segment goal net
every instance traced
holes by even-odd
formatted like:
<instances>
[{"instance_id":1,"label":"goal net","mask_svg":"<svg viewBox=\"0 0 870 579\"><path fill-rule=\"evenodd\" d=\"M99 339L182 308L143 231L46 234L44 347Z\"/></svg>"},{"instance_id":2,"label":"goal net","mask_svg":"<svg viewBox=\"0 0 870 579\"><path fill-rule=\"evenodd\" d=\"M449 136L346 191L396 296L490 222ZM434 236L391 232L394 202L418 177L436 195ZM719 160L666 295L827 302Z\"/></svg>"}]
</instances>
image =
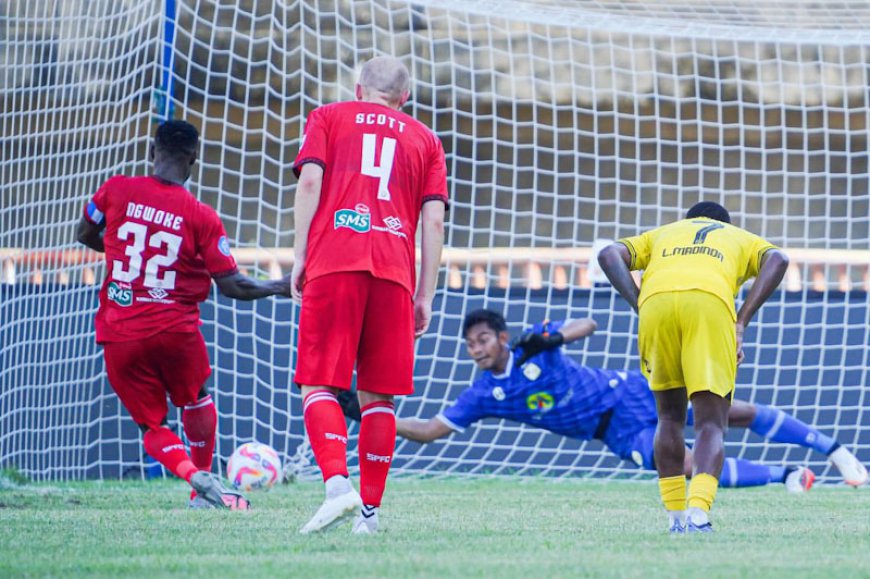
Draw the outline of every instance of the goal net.
<instances>
[{"instance_id":1,"label":"goal net","mask_svg":"<svg viewBox=\"0 0 870 579\"><path fill-rule=\"evenodd\" d=\"M594 336L566 350L584 365L636 370L636 318L589 264L595 240L612 240L678 219L693 202L712 199L728 207L736 223L787 249L793 261L786 282L762 309L747 336L747 360L738 372L737 398L776 406L821 429L870 462L870 317L870 177L868 163L870 8L858 2L796 4L770 0L477 0L354 1L76 0L57 3L0 1L2 39L0 205L0 463L38 479L109 478L143 473L140 435L110 390L92 328L98 285L106 273L99 257L74 244L74 226L88 197L112 174L145 174L154 122L172 115L193 122L203 133L201 154L188 187L221 215L240 263L250 275L273 276L289 271L294 240L294 160L306 114L322 103L351 99L360 64L375 54L400 56L413 74L412 100L405 109L439 134L448 155L451 204L444 261L431 330L418 343L416 394L398 403L399 416L429 418L447 406L476 376L460 335L463 315L482 306L504 312L514 333L543 319L593 317L600 327ZM220 413L218 453L224 460L242 441L259 440L306 465L300 395L290 384L299 309L287 299L238 304L214 295L201 309L214 372L209 384ZM425 446L400 440L394 464L395 472L627 477L641 472L611 456L601 444L560 438L529 426L488 419L460 434ZM838 480L821 455L735 431L729 434L728 456L811 466L825 480Z\"/></svg>"}]
</instances>

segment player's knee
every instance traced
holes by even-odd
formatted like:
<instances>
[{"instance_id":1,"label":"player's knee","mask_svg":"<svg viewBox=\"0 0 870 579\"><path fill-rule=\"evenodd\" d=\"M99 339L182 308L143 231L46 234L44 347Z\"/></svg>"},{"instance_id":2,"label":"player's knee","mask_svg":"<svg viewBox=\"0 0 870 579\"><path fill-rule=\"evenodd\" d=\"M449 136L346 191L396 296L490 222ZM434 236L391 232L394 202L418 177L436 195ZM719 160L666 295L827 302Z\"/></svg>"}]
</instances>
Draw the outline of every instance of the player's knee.
<instances>
[{"instance_id":1,"label":"player's knee","mask_svg":"<svg viewBox=\"0 0 870 579\"><path fill-rule=\"evenodd\" d=\"M393 402L395 396L386 394L382 394L364 391L358 391L359 401L361 406L366 406L369 404L376 402Z\"/></svg>"},{"instance_id":2,"label":"player's knee","mask_svg":"<svg viewBox=\"0 0 870 579\"><path fill-rule=\"evenodd\" d=\"M137 425L144 436L144 434L152 430L155 430L159 428L168 428L168 422L166 417L164 417L159 424L137 423Z\"/></svg>"},{"instance_id":3,"label":"player's knee","mask_svg":"<svg viewBox=\"0 0 870 579\"><path fill-rule=\"evenodd\" d=\"M360 398L367 400L369 402L391 402L395 399L393 395L388 395L380 394L365 392L359 392L358 394Z\"/></svg>"},{"instance_id":4,"label":"player's knee","mask_svg":"<svg viewBox=\"0 0 870 579\"><path fill-rule=\"evenodd\" d=\"M724 438L727 428L725 424L722 424L715 420L713 420L700 423L696 422L694 428L697 436L699 437L703 436L707 438Z\"/></svg>"},{"instance_id":5,"label":"player's knee","mask_svg":"<svg viewBox=\"0 0 870 579\"><path fill-rule=\"evenodd\" d=\"M310 394L318 391L327 392L337 396L342 390L338 388L330 386L318 386L300 385L300 390L303 397L304 398Z\"/></svg>"}]
</instances>

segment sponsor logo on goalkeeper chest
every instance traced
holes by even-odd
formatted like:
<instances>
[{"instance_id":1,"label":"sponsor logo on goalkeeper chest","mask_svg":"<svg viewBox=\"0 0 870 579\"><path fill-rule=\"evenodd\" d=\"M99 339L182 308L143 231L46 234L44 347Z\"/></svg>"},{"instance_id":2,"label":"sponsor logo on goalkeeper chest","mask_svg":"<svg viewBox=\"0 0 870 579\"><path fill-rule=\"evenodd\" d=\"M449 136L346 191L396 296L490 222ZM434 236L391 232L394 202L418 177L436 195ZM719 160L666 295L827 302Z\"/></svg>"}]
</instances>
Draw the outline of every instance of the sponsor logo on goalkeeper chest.
<instances>
[{"instance_id":1,"label":"sponsor logo on goalkeeper chest","mask_svg":"<svg viewBox=\"0 0 870 579\"><path fill-rule=\"evenodd\" d=\"M348 228L358 233L368 233L371 229L371 217L368 206L360 203L353 209L342 209L335 212L334 219L334 229L344 228Z\"/></svg>"},{"instance_id":2,"label":"sponsor logo on goalkeeper chest","mask_svg":"<svg viewBox=\"0 0 870 579\"><path fill-rule=\"evenodd\" d=\"M529 410L536 410L542 412L546 412L552 409L555 401L552 395L546 392L537 392L528 396L526 402Z\"/></svg>"},{"instance_id":3,"label":"sponsor logo on goalkeeper chest","mask_svg":"<svg viewBox=\"0 0 870 579\"><path fill-rule=\"evenodd\" d=\"M132 289L128 284L124 284L112 281L107 285L107 296L109 300L114 302L121 307L128 307L132 305L133 301L133 293Z\"/></svg>"}]
</instances>

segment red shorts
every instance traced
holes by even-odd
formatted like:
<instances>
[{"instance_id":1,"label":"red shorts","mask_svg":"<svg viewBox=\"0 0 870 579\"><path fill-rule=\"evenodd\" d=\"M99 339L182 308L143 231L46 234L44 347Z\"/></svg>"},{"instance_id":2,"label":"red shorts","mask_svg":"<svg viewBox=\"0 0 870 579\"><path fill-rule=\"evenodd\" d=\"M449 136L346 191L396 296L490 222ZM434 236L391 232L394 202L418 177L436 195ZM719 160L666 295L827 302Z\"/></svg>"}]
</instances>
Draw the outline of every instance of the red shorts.
<instances>
[{"instance_id":1,"label":"red shorts","mask_svg":"<svg viewBox=\"0 0 870 579\"><path fill-rule=\"evenodd\" d=\"M357 388L361 391L390 395L408 395L413 393L414 339L414 313L412 297L401 284L377 278L366 272L340 272L319 277L306 283L304 287L299 330L297 363L294 378L295 384L310 386L330 386L345 390L350 390L355 360L357 372Z\"/></svg>"},{"instance_id":2,"label":"red shorts","mask_svg":"<svg viewBox=\"0 0 870 579\"><path fill-rule=\"evenodd\" d=\"M121 342L110 342L103 345L106 368L110 384L135 422L153 429L159 428L168 414L167 393L175 406L181 407L195 403L204 384L211 372L206 346L201 332L188 333L160 333L145 339Z\"/></svg>"}]
</instances>

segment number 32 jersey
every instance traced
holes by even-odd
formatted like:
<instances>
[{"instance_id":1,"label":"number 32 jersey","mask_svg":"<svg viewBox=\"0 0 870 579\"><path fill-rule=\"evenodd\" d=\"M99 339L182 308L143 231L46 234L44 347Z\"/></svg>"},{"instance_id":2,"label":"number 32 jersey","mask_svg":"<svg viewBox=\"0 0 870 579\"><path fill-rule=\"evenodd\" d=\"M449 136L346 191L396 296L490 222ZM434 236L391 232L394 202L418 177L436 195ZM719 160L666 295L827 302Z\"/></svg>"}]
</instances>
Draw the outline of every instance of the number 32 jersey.
<instances>
[{"instance_id":1,"label":"number 32 jersey","mask_svg":"<svg viewBox=\"0 0 870 579\"><path fill-rule=\"evenodd\" d=\"M423 204L434 199L447 204L446 163L442 144L431 130L410 116L384 105L356 101L330 104L317 108L308 115L303 143L295 160L294 171L298 177L304 164L315 163L324 169L320 201L309 231L306 267L306 280L341 271L367 271L376 277L396 282L413 294L415 287L415 240L417 225Z\"/></svg>"},{"instance_id":2,"label":"number 32 jersey","mask_svg":"<svg viewBox=\"0 0 870 579\"><path fill-rule=\"evenodd\" d=\"M196 199L184 187L152 177L134 177L116 176L104 183L85 208L85 217L94 224L105 222L104 240L107 275L100 292L100 304L95 323L97 343L130 341L145 338L161 332L193 332L199 329L199 303L207 299L211 286L211 278L232 275L238 271L222 223L214 210Z\"/></svg>"}]
</instances>

